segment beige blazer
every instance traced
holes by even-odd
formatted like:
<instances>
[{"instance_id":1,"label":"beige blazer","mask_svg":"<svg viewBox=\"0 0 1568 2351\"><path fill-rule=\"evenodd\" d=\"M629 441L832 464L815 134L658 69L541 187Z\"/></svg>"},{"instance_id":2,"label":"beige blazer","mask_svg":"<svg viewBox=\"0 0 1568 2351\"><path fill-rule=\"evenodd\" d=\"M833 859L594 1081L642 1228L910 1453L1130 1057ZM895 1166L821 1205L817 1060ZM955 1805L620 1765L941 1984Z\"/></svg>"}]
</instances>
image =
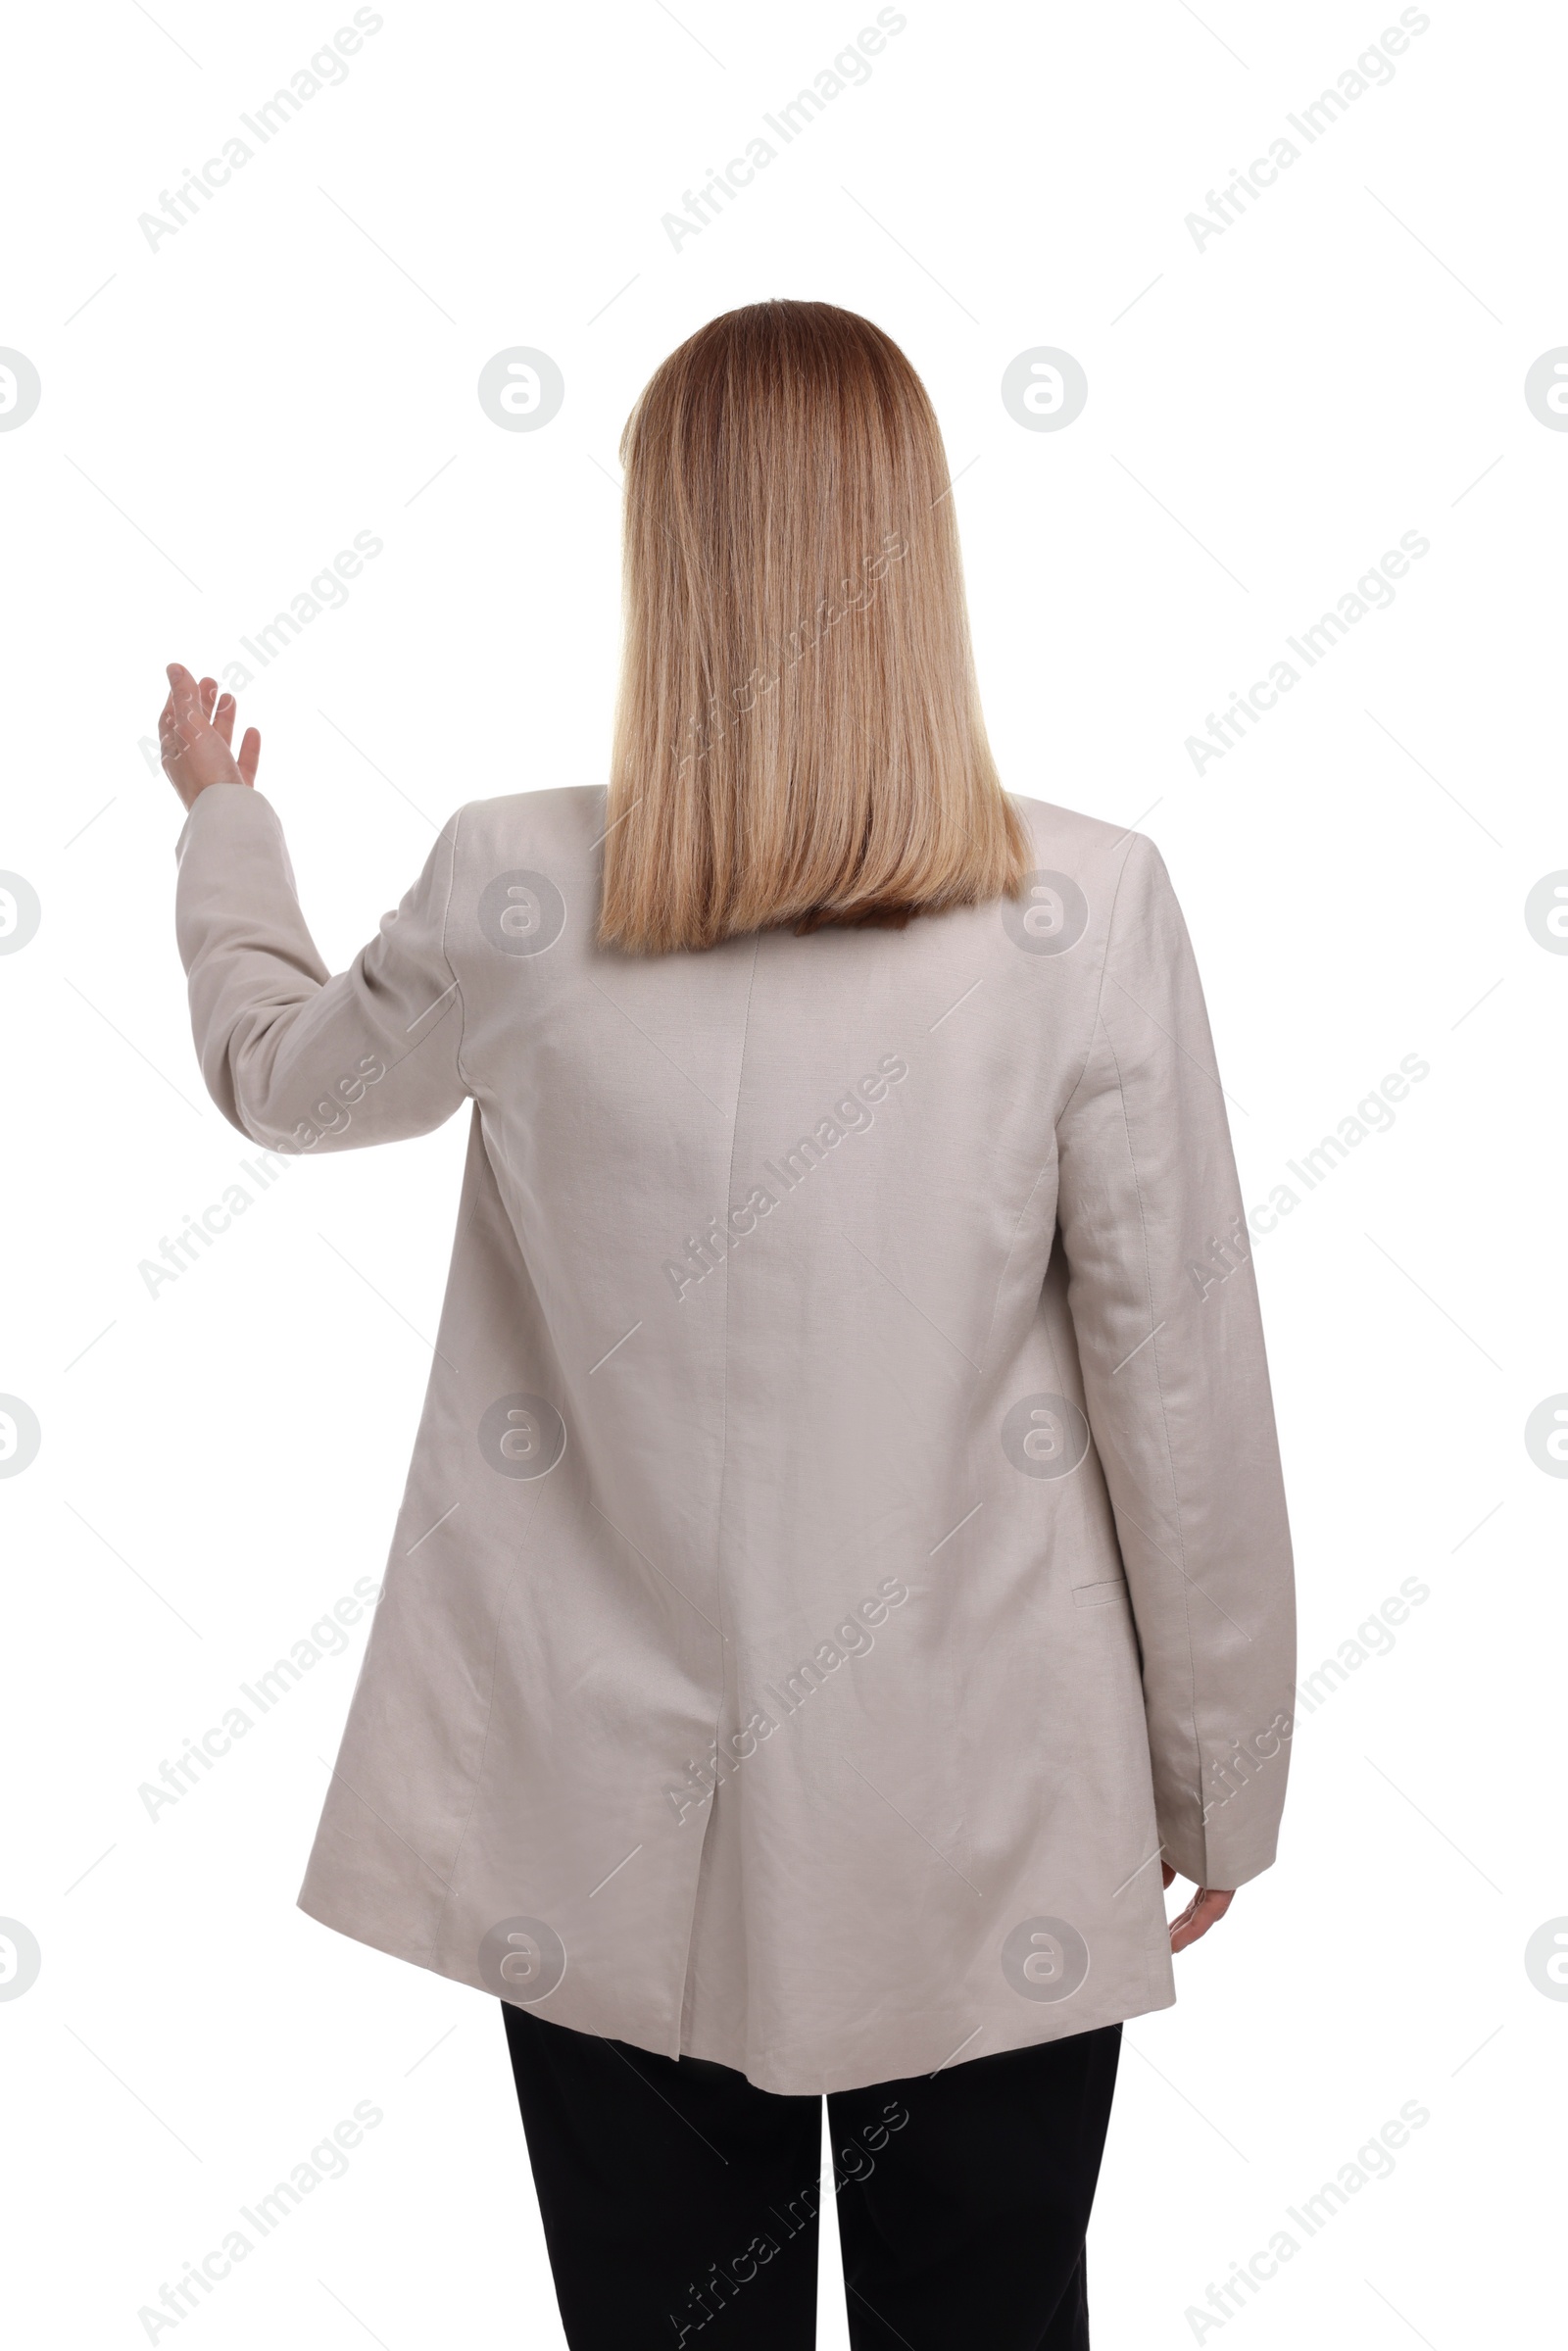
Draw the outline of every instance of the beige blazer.
<instances>
[{"instance_id":1,"label":"beige blazer","mask_svg":"<svg viewBox=\"0 0 1568 2351\"><path fill-rule=\"evenodd\" d=\"M1252 1269L1200 980L1163 863L1147 838L1025 800L1038 864L1027 898L886 928L753 935L705 954L632 959L593 943L605 794L568 788L470 804L448 822L412 891L347 971L329 977L299 909L278 817L260 792L227 784L199 795L178 843L177 925L202 1070L215 1102L252 1142L304 1156L424 1133L472 1102L467 1160L446 1304L382 1593L300 1900L312 1916L368 1944L572 2027L724 2063L775 2093L854 2087L1083 2031L1172 2003L1159 1857L1200 1884L1234 1887L1271 1863L1287 1770L1295 1657L1289 1542Z\"/></svg>"}]
</instances>

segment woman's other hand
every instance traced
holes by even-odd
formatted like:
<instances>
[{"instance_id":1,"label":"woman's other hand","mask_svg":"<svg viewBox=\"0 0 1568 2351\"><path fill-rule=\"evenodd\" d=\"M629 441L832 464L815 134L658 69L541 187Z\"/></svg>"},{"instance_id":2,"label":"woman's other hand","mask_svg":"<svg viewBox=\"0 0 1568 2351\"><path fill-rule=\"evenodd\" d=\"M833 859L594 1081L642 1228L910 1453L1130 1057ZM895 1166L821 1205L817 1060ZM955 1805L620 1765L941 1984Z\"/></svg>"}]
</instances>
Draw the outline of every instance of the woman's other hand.
<instances>
[{"instance_id":1,"label":"woman's other hand","mask_svg":"<svg viewBox=\"0 0 1568 2351\"><path fill-rule=\"evenodd\" d=\"M1234 1890L1199 1887L1183 1912L1169 1922L1170 1945L1173 1955L1197 1940L1224 1916L1234 1898ZM1171 1865L1162 1863L1162 1885L1168 1889L1176 1874Z\"/></svg>"},{"instance_id":2,"label":"woman's other hand","mask_svg":"<svg viewBox=\"0 0 1568 2351\"><path fill-rule=\"evenodd\" d=\"M158 720L163 767L187 810L206 787L216 782L254 785L261 745L260 732L253 727L246 730L236 759L230 747L236 714L234 696L220 692L216 678L195 679L189 670L177 663L169 664L170 694Z\"/></svg>"}]
</instances>

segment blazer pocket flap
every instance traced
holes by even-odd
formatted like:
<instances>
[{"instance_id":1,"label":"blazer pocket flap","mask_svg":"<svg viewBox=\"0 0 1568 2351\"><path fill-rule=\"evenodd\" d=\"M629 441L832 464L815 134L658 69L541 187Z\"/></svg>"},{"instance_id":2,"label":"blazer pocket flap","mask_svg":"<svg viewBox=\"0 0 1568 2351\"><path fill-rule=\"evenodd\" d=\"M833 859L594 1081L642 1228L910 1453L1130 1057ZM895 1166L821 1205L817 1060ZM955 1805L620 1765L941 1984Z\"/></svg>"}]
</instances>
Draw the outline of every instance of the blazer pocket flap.
<instances>
[{"instance_id":1,"label":"blazer pocket flap","mask_svg":"<svg viewBox=\"0 0 1568 2351\"><path fill-rule=\"evenodd\" d=\"M1073 1588L1073 1600L1078 1607L1097 1607L1111 1604L1119 1597L1127 1594L1128 1588L1125 1577Z\"/></svg>"}]
</instances>

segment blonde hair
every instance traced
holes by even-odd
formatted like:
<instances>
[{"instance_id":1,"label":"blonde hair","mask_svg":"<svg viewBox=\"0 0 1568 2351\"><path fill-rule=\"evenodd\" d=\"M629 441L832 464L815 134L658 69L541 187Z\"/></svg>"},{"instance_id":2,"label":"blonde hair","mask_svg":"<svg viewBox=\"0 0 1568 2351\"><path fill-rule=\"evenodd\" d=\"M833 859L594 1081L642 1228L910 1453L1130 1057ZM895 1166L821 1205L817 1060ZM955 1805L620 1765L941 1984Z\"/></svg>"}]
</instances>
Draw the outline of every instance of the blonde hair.
<instances>
[{"instance_id":1,"label":"blonde hair","mask_svg":"<svg viewBox=\"0 0 1568 2351\"><path fill-rule=\"evenodd\" d=\"M704 326L657 368L624 428L624 646L610 784L600 939L634 953L702 948L768 926L886 922L1014 893L1032 861L1021 820L1001 786L985 733L970 646L954 504L940 430L924 388L904 353L868 319L826 304L775 300L727 313Z\"/></svg>"}]
</instances>

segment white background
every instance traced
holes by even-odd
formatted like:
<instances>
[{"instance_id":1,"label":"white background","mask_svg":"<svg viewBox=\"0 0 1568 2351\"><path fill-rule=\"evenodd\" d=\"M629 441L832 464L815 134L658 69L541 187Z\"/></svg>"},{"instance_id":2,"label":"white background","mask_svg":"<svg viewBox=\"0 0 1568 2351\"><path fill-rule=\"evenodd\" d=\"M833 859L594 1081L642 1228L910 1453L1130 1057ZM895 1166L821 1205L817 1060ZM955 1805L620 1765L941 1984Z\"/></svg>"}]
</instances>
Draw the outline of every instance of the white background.
<instances>
[{"instance_id":1,"label":"white background","mask_svg":"<svg viewBox=\"0 0 1568 2351\"><path fill-rule=\"evenodd\" d=\"M388 2L359 56L177 233L151 249L138 221L350 19L329 0L90 2L13 20L1 171L10 235L0 337L41 372L38 413L3 433L6 810L0 856L42 899L37 938L0 963L11 1129L0 1385L39 1415L39 1457L0 1490L5 1532L7 1831L0 1902L42 1945L38 1982L1 2008L15 2339L133 2346L156 2297L363 2100L384 2115L350 2160L162 2341L231 2346L560 2342L499 2019L491 2000L333 1936L293 1907L365 1628L156 1820L137 1792L384 1557L421 1396L454 1222L466 1120L396 1151L296 1164L181 1278L151 1296L138 1265L234 1182L249 1151L201 1091L172 930L177 803L147 760L169 659L217 669L363 530L384 551L243 697L321 952L340 968L419 869L436 827L463 800L605 778L617 646L619 425L658 360L712 314L776 294L860 309L900 340L932 391L955 473L985 710L1005 782L1151 832L1172 869L1203 968L1248 1201L1258 1201L1407 1054L1431 1073L1256 1249L1300 1569L1303 1671L1332 1655L1407 1577L1430 1595L1299 1727L1281 1862L1178 1967L1180 2005L1130 2026L1089 2261L1101 2349L1539 2344L1560 2326L1562 2046L1568 2011L1526 1977L1526 1940L1568 1908L1561 1801L1562 1526L1568 1489L1526 1455L1526 1415L1568 1385L1560 1202L1564 958L1526 930L1526 893L1568 861L1558 700L1567 441L1526 407L1525 370L1568 336L1562 233L1564 23L1545 7L1449 6L1238 222L1199 247L1185 221L1399 16L1378 0L974 8L913 0L882 56L709 227L674 250L661 220L874 18L850 0L757 12L714 0L616 0L580 12ZM1199 774L1184 744L1409 530L1431 551L1245 740ZM1409 2100L1431 2120L1248 2304L1203 2331L1188 2314ZM511 344L553 355L567 396L547 429L502 432L476 401L480 367ZM998 392L1007 362L1041 344L1080 359L1090 402L1067 430L1021 430ZM823 2239L823 2344L846 2340L831 2236Z\"/></svg>"}]
</instances>

